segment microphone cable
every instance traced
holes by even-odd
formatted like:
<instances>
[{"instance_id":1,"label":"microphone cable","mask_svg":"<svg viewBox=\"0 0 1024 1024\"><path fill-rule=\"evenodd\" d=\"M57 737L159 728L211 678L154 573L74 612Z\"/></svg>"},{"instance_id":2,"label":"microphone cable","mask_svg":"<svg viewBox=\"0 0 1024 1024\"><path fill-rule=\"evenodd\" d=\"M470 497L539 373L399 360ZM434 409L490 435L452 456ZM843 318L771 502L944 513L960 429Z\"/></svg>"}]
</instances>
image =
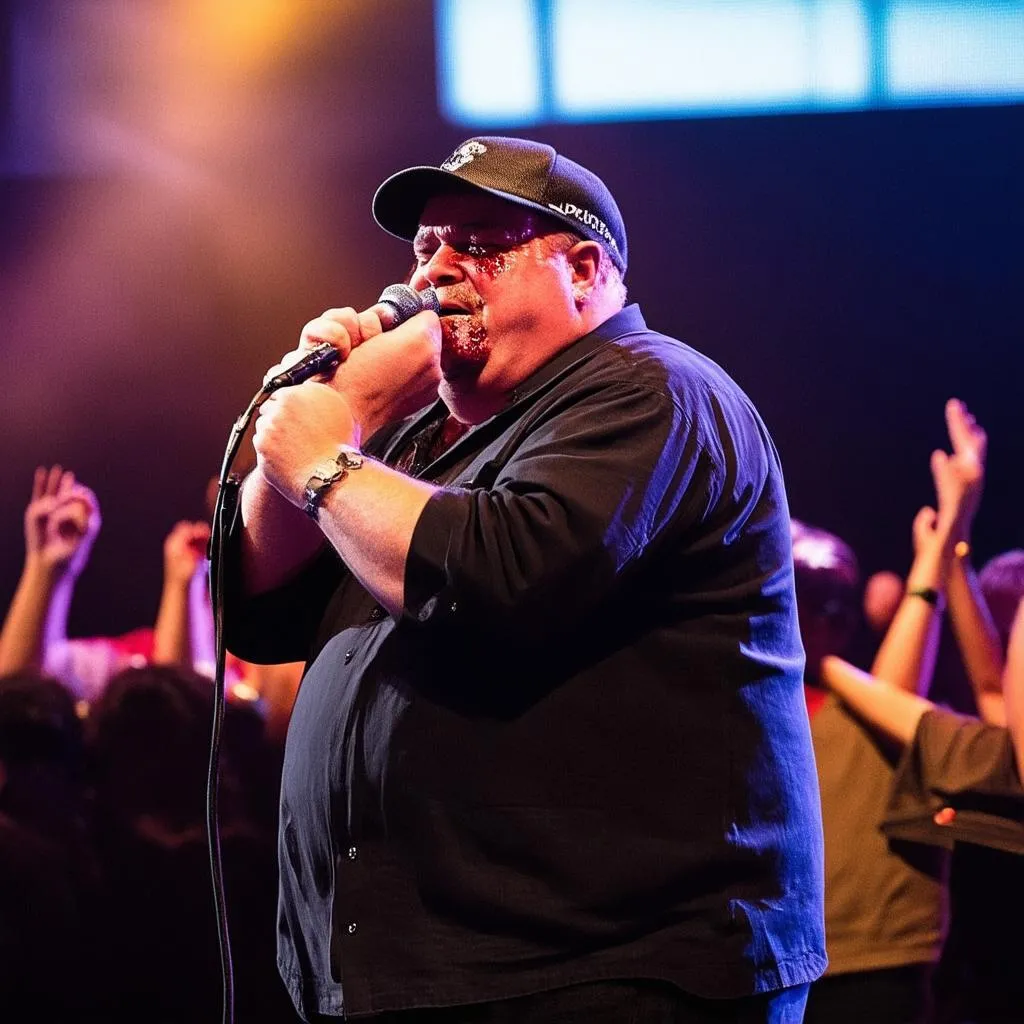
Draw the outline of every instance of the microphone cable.
<instances>
[{"instance_id":1,"label":"microphone cable","mask_svg":"<svg viewBox=\"0 0 1024 1024\"><path fill-rule=\"evenodd\" d=\"M215 634L215 663L214 698L206 792L206 822L209 858L222 974L222 1024L234 1024L234 977L225 893L219 823L219 766L222 729L226 710L226 648L224 630L224 551L226 541L237 514L242 479L230 472L256 410L279 388L297 384L319 373L329 372L341 362L339 351L327 342L318 346L289 368L264 383L232 426L218 479L218 491L212 519L208 555L210 566L209 582ZM439 301L432 287L417 291L406 285L390 285L377 302L385 307L389 330L427 308L439 314Z\"/></svg>"}]
</instances>

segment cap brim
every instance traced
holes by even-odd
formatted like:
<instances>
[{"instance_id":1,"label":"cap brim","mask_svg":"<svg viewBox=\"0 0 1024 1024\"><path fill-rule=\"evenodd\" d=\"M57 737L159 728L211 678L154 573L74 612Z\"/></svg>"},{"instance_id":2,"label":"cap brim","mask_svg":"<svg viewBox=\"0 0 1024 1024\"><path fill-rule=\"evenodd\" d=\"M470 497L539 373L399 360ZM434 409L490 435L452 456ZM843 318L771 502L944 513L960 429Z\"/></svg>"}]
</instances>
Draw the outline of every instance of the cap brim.
<instances>
[{"instance_id":1,"label":"cap brim","mask_svg":"<svg viewBox=\"0 0 1024 1024\"><path fill-rule=\"evenodd\" d=\"M374 196L372 204L372 214L379 226L393 236L411 241L415 238L424 208L430 199L443 193L475 193L490 194L505 200L552 216L552 212L537 203L471 182L455 174L431 166L423 166L405 169L393 175L381 184Z\"/></svg>"}]
</instances>

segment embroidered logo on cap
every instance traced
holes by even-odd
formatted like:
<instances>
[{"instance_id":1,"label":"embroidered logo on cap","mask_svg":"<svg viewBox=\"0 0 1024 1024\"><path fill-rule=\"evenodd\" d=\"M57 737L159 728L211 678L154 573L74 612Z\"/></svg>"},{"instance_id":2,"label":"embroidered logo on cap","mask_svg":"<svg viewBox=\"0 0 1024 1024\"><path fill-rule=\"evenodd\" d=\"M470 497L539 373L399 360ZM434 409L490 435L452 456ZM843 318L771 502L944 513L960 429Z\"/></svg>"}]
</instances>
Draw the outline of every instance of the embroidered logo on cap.
<instances>
[{"instance_id":1,"label":"embroidered logo on cap","mask_svg":"<svg viewBox=\"0 0 1024 1024\"><path fill-rule=\"evenodd\" d=\"M588 210L581 208L574 204L566 202L561 204L548 203L548 207L564 215L573 217L599 234L614 248L618 251L617 243L604 221Z\"/></svg>"},{"instance_id":2,"label":"embroidered logo on cap","mask_svg":"<svg viewBox=\"0 0 1024 1024\"><path fill-rule=\"evenodd\" d=\"M446 160L440 165L440 169L450 172L455 171L472 161L475 157L487 152L487 147L477 141L470 141L462 145Z\"/></svg>"}]
</instances>

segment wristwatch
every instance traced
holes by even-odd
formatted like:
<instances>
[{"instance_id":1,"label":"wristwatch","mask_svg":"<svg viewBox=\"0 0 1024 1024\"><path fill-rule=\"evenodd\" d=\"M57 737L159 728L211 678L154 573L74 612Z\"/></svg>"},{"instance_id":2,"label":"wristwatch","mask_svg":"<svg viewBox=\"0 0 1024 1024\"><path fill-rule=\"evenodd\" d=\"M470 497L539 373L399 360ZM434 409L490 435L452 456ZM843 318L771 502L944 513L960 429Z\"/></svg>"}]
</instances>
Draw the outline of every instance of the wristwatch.
<instances>
[{"instance_id":1,"label":"wristwatch","mask_svg":"<svg viewBox=\"0 0 1024 1024\"><path fill-rule=\"evenodd\" d=\"M317 521L320 507L327 491L335 484L346 477L350 470L357 470L363 466L364 458L358 450L348 445L342 445L337 456L333 459L318 464L305 484L303 511L311 518Z\"/></svg>"}]
</instances>

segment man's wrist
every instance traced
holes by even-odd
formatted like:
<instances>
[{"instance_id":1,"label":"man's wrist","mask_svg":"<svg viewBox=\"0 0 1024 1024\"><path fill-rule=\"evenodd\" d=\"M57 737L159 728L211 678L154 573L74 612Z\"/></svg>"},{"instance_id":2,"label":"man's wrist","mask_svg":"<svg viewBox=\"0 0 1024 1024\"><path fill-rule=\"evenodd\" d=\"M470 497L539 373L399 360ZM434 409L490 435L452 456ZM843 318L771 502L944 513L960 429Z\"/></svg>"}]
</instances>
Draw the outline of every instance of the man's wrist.
<instances>
[{"instance_id":1,"label":"man's wrist","mask_svg":"<svg viewBox=\"0 0 1024 1024\"><path fill-rule=\"evenodd\" d=\"M351 444L345 443L339 446L337 454L332 458L318 462L306 482L303 493L303 510L312 520L317 521L323 502L330 490L343 481L351 472L362 468L364 461L362 453Z\"/></svg>"}]
</instances>

